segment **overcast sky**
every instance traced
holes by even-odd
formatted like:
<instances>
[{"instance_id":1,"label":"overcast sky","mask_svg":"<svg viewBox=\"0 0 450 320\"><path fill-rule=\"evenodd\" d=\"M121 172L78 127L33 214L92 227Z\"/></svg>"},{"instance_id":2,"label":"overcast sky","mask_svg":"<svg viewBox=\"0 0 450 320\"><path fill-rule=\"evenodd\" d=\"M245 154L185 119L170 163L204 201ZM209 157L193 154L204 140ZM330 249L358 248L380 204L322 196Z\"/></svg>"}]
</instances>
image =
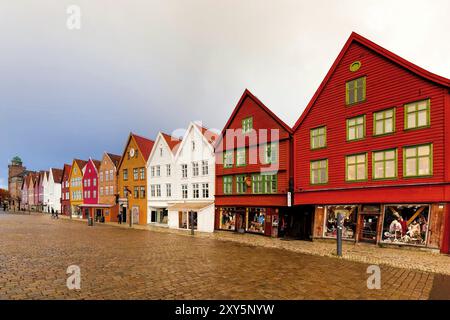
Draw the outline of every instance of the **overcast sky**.
<instances>
[{"instance_id":1,"label":"overcast sky","mask_svg":"<svg viewBox=\"0 0 450 320\"><path fill-rule=\"evenodd\" d=\"M244 89L249 89L288 124L293 126L353 30L416 64L442 76L450 78L450 18L450 0L406 1L353 1L211 0L207 1L95 0L78 1L54 0L0 0L0 187L7 185L7 164L13 156L20 155L28 169L37 170L59 167L75 158L101 158L103 151L121 154L130 130L153 139L159 130L169 132L187 125L190 120L201 120L206 127L222 129ZM81 30L70 30L66 27L67 7L73 3L81 8Z\"/></svg>"}]
</instances>

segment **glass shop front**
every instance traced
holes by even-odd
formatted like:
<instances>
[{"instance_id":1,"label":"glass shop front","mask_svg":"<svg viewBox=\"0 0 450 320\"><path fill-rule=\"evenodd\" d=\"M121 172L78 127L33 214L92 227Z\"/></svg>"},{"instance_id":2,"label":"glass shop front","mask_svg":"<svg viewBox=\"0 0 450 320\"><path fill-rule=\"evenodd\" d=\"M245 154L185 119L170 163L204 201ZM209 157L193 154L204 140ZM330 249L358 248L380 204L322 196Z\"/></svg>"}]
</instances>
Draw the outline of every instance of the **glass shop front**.
<instances>
[{"instance_id":1,"label":"glass shop front","mask_svg":"<svg viewBox=\"0 0 450 320\"><path fill-rule=\"evenodd\" d=\"M219 207L219 230L226 230L235 231L241 233L248 232L246 233L264 234L268 233L270 234L271 224L265 223L273 221L269 217L268 208L260 207ZM275 218L274 223L278 228L278 224Z\"/></svg>"},{"instance_id":2,"label":"glass shop front","mask_svg":"<svg viewBox=\"0 0 450 320\"><path fill-rule=\"evenodd\" d=\"M348 205L329 205L324 207L323 238L337 238L337 217L340 212L344 217L342 233L343 239L358 242L379 243L416 246L426 246L428 234L431 206L428 204L370 204L361 205L352 204Z\"/></svg>"}]
</instances>

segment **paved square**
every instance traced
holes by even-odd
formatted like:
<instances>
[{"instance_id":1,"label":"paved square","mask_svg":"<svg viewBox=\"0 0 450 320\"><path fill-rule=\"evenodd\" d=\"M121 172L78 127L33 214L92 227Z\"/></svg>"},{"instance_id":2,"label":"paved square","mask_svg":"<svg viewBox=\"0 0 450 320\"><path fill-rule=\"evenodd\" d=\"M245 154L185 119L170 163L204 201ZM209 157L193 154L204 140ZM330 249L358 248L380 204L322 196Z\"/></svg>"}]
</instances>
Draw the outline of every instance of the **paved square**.
<instances>
[{"instance_id":1,"label":"paved square","mask_svg":"<svg viewBox=\"0 0 450 320\"><path fill-rule=\"evenodd\" d=\"M90 227L83 223L67 220L53 220L47 215L4 214L0 212L0 299L427 299L433 296L432 289L435 278L448 283L449 278L424 272L381 266L381 290L367 290L367 264L326 257L306 255L285 250L265 248L201 237L191 237L174 234L113 227L105 225ZM66 270L69 265L78 265L81 269L81 291L68 290L66 283L67 277ZM444 287L439 290L440 297L448 298L450 294Z\"/></svg>"}]
</instances>

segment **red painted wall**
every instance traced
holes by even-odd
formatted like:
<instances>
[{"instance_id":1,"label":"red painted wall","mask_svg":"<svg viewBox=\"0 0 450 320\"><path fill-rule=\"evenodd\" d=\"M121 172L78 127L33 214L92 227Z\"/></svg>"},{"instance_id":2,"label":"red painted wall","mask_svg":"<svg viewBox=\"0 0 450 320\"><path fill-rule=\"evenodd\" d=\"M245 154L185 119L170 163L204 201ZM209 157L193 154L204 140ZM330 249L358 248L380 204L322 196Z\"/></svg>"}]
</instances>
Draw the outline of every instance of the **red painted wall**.
<instances>
[{"instance_id":1,"label":"red painted wall","mask_svg":"<svg viewBox=\"0 0 450 320\"><path fill-rule=\"evenodd\" d=\"M82 181L83 189L83 204L98 204L98 173L94 163L91 158L86 165L85 170Z\"/></svg>"},{"instance_id":2,"label":"red painted wall","mask_svg":"<svg viewBox=\"0 0 450 320\"><path fill-rule=\"evenodd\" d=\"M63 169L63 173L61 187L61 210L62 214L66 215L70 215L70 199L69 182L70 176L71 166L66 164L65 164ZM66 200L66 194L68 194L69 196Z\"/></svg>"},{"instance_id":3,"label":"red painted wall","mask_svg":"<svg viewBox=\"0 0 450 320\"><path fill-rule=\"evenodd\" d=\"M448 97L447 89L422 78L399 66L358 43L352 43L312 107L309 113L294 134L294 188L296 193L294 203L322 203L326 200L323 194L302 191L327 190L326 197L336 198L339 202L354 203L355 197L362 198L352 191L336 193L333 197L333 189L367 186L378 186L444 182L446 178L449 182L450 175L444 171L444 155L450 151L444 149L444 129L446 125L444 115L450 120L448 112L444 113L444 106ZM423 143L433 143L433 176L429 178L403 178L403 147ZM398 179L378 181L372 180L372 151L387 149L396 147L398 151ZM404 104L423 99L431 99L431 127L423 129L404 131ZM345 182L345 156L368 151L368 182ZM395 134L373 138L373 112L393 107L396 107ZM352 106L345 106L345 82L362 76L367 76L366 101ZM359 115L366 115L366 139L350 142L346 142L346 119ZM310 160L328 158L329 183L325 185L314 186L310 185ZM327 148L319 150L310 150L310 129L323 125L327 125ZM349 70L350 63L359 60L363 64L356 73ZM397 194L389 194L388 201L395 201ZM392 192L388 187L382 192Z\"/></svg>"},{"instance_id":4,"label":"red painted wall","mask_svg":"<svg viewBox=\"0 0 450 320\"><path fill-rule=\"evenodd\" d=\"M226 129L232 129L236 130L242 128L242 120L249 117L253 117L253 128L259 137L259 130L264 129L279 129L279 163L276 168L278 173L278 194L262 195L256 195L251 193L251 187L247 187L247 194L243 195L235 194L235 181L233 180L233 195L223 195L223 181L222 176L227 175L233 175L259 173L261 169L270 167L271 165L261 164L258 157L258 162L254 164L249 164L250 153L256 152L258 154L258 145L251 142L250 139L240 140L234 137L234 144L237 148L246 147L246 166L240 167L224 168L222 163L223 155L223 149L227 149L226 144L227 139L226 132L223 138L222 143L216 146L216 189L215 202L216 206L262 206L287 206L286 194L289 189L289 179L292 174L292 170L290 170L291 148L292 139L291 134L275 119L269 114L250 96L245 96L244 92L244 97L238 110L234 117ZM268 131L268 141L271 139L270 131ZM236 148L233 153L236 157Z\"/></svg>"}]
</instances>

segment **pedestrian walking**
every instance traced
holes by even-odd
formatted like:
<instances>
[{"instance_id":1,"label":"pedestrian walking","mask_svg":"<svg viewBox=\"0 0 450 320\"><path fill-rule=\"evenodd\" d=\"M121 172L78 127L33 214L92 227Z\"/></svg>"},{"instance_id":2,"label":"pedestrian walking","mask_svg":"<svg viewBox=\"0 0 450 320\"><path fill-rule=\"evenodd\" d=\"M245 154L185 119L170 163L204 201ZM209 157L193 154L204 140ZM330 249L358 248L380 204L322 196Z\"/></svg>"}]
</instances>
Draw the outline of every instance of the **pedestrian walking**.
<instances>
[{"instance_id":1,"label":"pedestrian walking","mask_svg":"<svg viewBox=\"0 0 450 320\"><path fill-rule=\"evenodd\" d=\"M55 218L58 219L59 219L58 214L58 210L56 210L55 213Z\"/></svg>"}]
</instances>

